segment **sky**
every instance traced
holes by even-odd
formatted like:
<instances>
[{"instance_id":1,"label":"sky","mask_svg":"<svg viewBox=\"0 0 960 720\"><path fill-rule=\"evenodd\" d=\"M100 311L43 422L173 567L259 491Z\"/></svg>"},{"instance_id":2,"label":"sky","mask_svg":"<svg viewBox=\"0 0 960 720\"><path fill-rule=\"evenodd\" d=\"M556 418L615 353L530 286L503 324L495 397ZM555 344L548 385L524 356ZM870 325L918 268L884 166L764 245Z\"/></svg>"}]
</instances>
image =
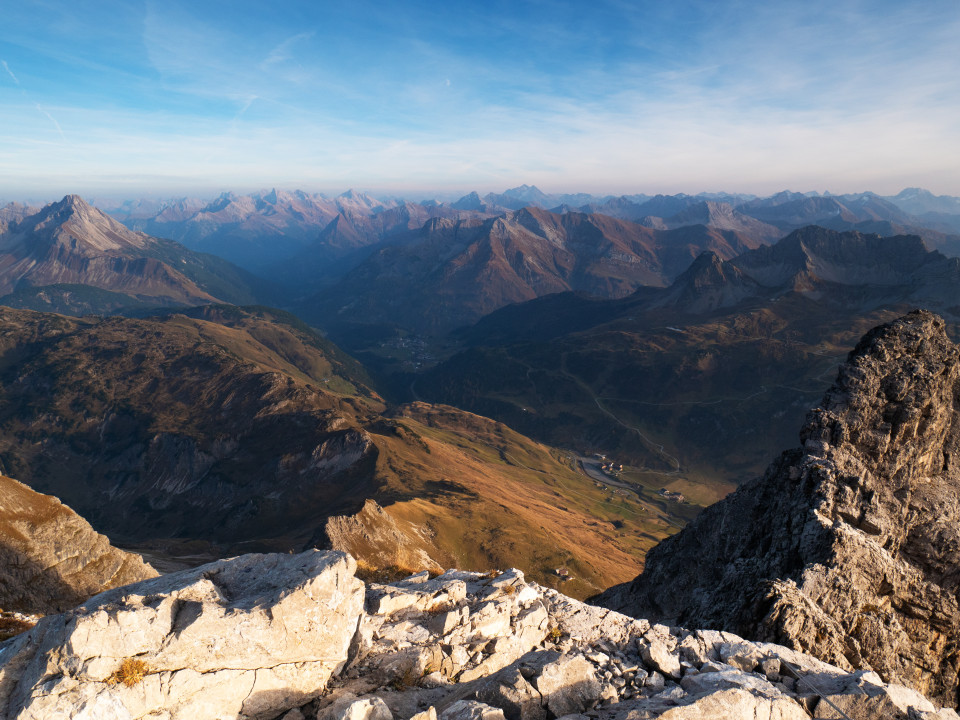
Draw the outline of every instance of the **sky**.
<instances>
[{"instance_id":1,"label":"sky","mask_svg":"<svg viewBox=\"0 0 960 720\"><path fill-rule=\"evenodd\" d=\"M780 190L895 193L911 185L960 196L960 1L808 0L666 0L426 2L193 0L18 1L4 2L0 36L0 200L54 198L69 192L123 196L196 194L275 187L338 192L349 188L413 195L497 191L528 182L548 192L635 193L723 191L769 194Z\"/></svg>"}]
</instances>

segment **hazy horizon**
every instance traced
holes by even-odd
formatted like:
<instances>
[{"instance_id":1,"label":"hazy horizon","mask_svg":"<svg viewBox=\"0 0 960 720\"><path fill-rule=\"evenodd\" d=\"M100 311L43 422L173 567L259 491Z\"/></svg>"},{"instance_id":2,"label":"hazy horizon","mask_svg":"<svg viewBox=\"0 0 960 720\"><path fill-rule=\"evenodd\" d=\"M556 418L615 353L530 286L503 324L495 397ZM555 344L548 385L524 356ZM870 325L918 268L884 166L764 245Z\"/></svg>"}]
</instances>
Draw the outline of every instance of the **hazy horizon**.
<instances>
[{"instance_id":1,"label":"hazy horizon","mask_svg":"<svg viewBox=\"0 0 960 720\"><path fill-rule=\"evenodd\" d=\"M81 6L55 0L6 7L0 42L0 198L59 197L67 193L137 197L247 192L264 187L318 191L354 187L381 194L415 195L499 192L522 182L548 191L606 195L720 191L768 195L787 188L816 188L838 194L867 191L891 196L906 187L923 187L937 194L960 195L960 56L954 47L960 30L960 4L950 0L911 5L893 2L717 3L695 0L673 3L492 2L481 7L411 2L390 10L370 1L336 5L293 4L280 12L248 0L202 3L102 0Z\"/></svg>"},{"instance_id":2,"label":"hazy horizon","mask_svg":"<svg viewBox=\"0 0 960 720\"><path fill-rule=\"evenodd\" d=\"M143 193L119 192L78 192L70 190L60 193L55 192L49 195L25 194L20 197L0 195L0 207L10 202L36 206L58 202L68 195L78 195L86 201L102 207L140 200L163 203L186 199L195 199L212 202L222 195L231 194L240 197L266 193L275 190L282 192L302 192L332 199L352 191L364 194L381 201L393 200L415 202L434 200L451 203L455 202L471 192L477 192L483 199L488 193L501 194L520 187L525 183L486 191L481 190L422 192L412 191L384 190L356 187L337 189L314 190L298 187L262 186L254 188L214 189L198 189L194 192L147 192ZM867 189L848 192L836 192L829 190L802 190L783 188L771 193L736 193L722 189L691 192L678 191L674 193L630 191L617 193L587 193L597 198L645 195L651 197L666 195L708 196L729 193L764 198L783 192L835 197L865 193L873 193L882 197L891 197L911 188L903 187L896 192L883 194ZM550 191L538 186L533 186L548 195L557 196L578 194L584 191L573 189ZM950 195L933 191L928 188L917 188L931 192L935 196Z\"/></svg>"}]
</instances>

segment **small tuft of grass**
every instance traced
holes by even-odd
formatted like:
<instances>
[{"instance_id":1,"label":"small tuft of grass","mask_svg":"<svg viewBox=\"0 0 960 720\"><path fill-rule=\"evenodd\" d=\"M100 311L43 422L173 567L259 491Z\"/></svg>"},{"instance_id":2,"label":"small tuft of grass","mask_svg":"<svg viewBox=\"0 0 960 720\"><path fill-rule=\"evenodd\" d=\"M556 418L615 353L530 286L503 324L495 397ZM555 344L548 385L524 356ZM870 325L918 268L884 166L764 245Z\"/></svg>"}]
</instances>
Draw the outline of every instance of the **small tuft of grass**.
<instances>
[{"instance_id":1,"label":"small tuft of grass","mask_svg":"<svg viewBox=\"0 0 960 720\"><path fill-rule=\"evenodd\" d=\"M35 623L27 621L14 617L0 617L0 642L7 640L34 627Z\"/></svg>"},{"instance_id":2,"label":"small tuft of grass","mask_svg":"<svg viewBox=\"0 0 960 720\"><path fill-rule=\"evenodd\" d=\"M555 643L561 639L563 633L559 626L554 626L549 627L547 634L545 638Z\"/></svg>"},{"instance_id":3,"label":"small tuft of grass","mask_svg":"<svg viewBox=\"0 0 960 720\"><path fill-rule=\"evenodd\" d=\"M355 576L359 579L367 583L371 582L380 584L398 581L420 572L420 570L415 569L403 564L390 564L382 566L375 565L365 560L358 558Z\"/></svg>"},{"instance_id":4,"label":"small tuft of grass","mask_svg":"<svg viewBox=\"0 0 960 720\"><path fill-rule=\"evenodd\" d=\"M516 585L506 585L501 588L502 594L508 596L513 595L516 591Z\"/></svg>"},{"instance_id":5,"label":"small tuft of grass","mask_svg":"<svg viewBox=\"0 0 960 720\"><path fill-rule=\"evenodd\" d=\"M420 678L416 674L412 668L408 667L404 671L393 678L389 683L389 687L398 692L402 692L417 686Z\"/></svg>"},{"instance_id":6,"label":"small tuft of grass","mask_svg":"<svg viewBox=\"0 0 960 720\"><path fill-rule=\"evenodd\" d=\"M443 601L441 602L436 602L429 606L425 611L427 614L435 616L455 609L456 605L449 601Z\"/></svg>"},{"instance_id":7,"label":"small tuft of grass","mask_svg":"<svg viewBox=\"0 0 960 720\"><path fill-rule=\"evenodd\" d=\"M121 666L106 680L110 684L115 684L120 683L127 687L132 687L140 683L144 677L149 672L148 667L143 661L132 658L127 658L122 661Z\"/></svg>"}]
</instances>

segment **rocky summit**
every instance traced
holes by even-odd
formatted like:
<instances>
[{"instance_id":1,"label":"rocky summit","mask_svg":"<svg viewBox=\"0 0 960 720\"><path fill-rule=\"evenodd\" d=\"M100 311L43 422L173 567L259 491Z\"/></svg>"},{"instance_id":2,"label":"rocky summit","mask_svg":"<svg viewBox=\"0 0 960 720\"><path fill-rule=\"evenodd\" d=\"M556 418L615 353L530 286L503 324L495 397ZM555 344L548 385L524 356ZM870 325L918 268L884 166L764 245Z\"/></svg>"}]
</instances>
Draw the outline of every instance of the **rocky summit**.
<instances>
[{"instance_id":1,"label":"rocky summit","mask_svg":"<svg viewBox=\"0 0 960 720\"><path fill-rule=\"evenodd\" d=\"M656 625L574 600L526 581L519 570L484 574L451 570L433 578L426 572L389 584L363 584L354 576L355 562L343 553L311 551L298 555L247 555L104 592L67 614L46 617L35 628L0 645L0 717L9 719L168 720L553 720L638 720L864 718L957 719L954 710L940 710L916 691L886 682L869 670L850 673L779 645L749 642L733 634Z\"/></svg>"},{"instance_id":2,"label":"rocky summit","mask_svg":"<svg viewBox=\"0 0 960 720\"><path fill-rule=\"evenodd\" d=\"M839 370L838 379L809 417L801 433L802 448L784 452L765 473L701 514L695 522L648 553L644 573L631 583L610 589L597 599L607 607L665 622L730 631L753 638L777 642L848 669L869 667L887 681L910 685L943 705L957 707L960 622L958 552L960 545L960 382L960 350L947 336L941 318L919 310L866 334Z\"/></svg>"}]
</instances>

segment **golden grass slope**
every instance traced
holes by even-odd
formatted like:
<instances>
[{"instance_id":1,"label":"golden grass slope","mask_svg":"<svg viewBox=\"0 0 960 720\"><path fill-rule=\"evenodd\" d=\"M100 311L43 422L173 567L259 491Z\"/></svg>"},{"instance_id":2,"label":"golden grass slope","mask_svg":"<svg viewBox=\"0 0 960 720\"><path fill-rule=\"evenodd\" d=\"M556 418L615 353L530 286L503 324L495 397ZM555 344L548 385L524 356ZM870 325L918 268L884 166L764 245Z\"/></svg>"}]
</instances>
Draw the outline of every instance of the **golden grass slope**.
<instances>
[{"instance_id":1,"label":"golden grass slope","mask_svg":"<svg viewBox=\"0 0 960 720\"><path fill-rule=\"evenodd\" d=\"M54 497L38 493L8 477L0 476L0 605L5 610L19 610L35 613L58 612L69 608L104 590L155 576L157 572L138 555L122 551L110 545L106 537L95 532L88 523Z\"/></svg>"}]
</instances>

